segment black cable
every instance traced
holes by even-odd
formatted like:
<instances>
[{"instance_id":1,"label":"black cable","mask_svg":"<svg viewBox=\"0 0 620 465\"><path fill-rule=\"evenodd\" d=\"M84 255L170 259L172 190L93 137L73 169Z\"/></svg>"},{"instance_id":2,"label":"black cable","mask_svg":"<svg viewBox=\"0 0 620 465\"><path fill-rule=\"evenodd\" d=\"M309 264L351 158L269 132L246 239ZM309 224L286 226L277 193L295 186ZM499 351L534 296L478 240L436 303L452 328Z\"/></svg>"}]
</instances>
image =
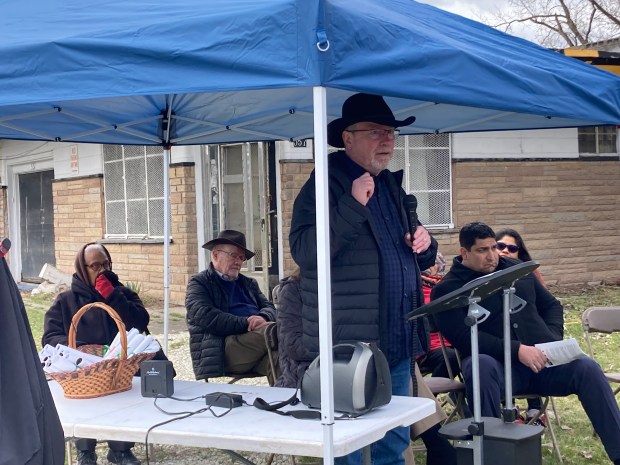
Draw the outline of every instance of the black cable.
<instances>
[{"instance_id":1,"label":"black cable","mask_svg":"<svg viewBox=\"0 0 620 465\"><path fill-rule=\"evenodd\" d=\"M200 409L194 412L190 412L182 416L170 419L152 426L147 430L145 438L146 462L149 465L150 463L149 455L148 438L151 431L155 428L172 422L190 417L197 414L202 413L210 409L210 407L205 407L207 408Z\"/></svg>"},{"instance_id":2,"label":"black cable","mask_svg":"<svg viewBox=\"0 0 620 465\"><path fill-rule=\"evenodd\" d=\"M168 412L157 405L157 400L161 398L167 398L178 401L191 401L207 397L203 395L194 398L186 399L172 397L160 396L155 397L154 401L154 405L158 410L167 415L182 415L156 424L152 426L147 430L145 438L146 464L150 465L148 442L148 438L151 431L156 428L172 422L188 418L195 415L209 411L214 417L219 418L229 413L232 409L232 407L229 408L222 413L218 414L213 410L211 404L195 411L181 412Z\"/></svg>"},{"instance_id":3,"label":"black cable","mask_svg":"<svg viewBox=\"0 0 620 465\"><path fill-rule=\"evenodd\" d=\"M178 401L193 401L201 398L205 398L205 395L201 395L193 398L186 398L188 399L179 398L171 396L166 396L168 397L162 396L158 396L158 398L167 398Z\"/></svg>"}]
</instances>

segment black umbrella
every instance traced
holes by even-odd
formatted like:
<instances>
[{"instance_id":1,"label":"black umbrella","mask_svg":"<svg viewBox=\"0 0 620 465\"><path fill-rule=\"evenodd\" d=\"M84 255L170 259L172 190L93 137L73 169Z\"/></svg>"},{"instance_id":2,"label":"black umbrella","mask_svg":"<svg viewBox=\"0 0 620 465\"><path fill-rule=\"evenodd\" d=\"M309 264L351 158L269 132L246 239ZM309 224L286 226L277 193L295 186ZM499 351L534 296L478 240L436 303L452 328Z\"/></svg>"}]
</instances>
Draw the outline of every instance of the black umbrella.
<instances>
[{"instance_id":1,"label":"black umbrella","mask_svg":"<svg viewBox=\"0 0 620 465\"><path fill-rule=\"evenodd\" d=\"M1 251L0 252L0 331L0 465L60 465L64 464L64 433L43 371L38 356L24 305L17 287ZM3 246L8 242L3 241Z\"/></svg>"}]
</instances>

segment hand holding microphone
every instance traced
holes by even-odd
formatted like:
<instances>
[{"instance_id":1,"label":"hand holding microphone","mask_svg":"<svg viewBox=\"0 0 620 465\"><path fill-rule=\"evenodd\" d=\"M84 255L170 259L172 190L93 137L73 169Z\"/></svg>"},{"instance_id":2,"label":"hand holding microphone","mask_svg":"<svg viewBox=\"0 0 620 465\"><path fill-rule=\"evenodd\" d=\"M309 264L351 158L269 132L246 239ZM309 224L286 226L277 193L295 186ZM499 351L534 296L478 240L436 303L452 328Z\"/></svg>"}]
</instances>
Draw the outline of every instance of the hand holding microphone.
<instances>
[{"instance_id":1,"label":"hand holding microphone","mask_svg":"<svg viewBox=\"0 0 620 465\"><path fill-rule=\"evenodd\" d=\"M424 227L418 226L417 205L417 198L412 193L404 196L403 204L407 214L409 234L405 238L411 243L412 251L415 253L423 253L430 247L431 243L430 235Z\"/></svg>"}]
</instances>

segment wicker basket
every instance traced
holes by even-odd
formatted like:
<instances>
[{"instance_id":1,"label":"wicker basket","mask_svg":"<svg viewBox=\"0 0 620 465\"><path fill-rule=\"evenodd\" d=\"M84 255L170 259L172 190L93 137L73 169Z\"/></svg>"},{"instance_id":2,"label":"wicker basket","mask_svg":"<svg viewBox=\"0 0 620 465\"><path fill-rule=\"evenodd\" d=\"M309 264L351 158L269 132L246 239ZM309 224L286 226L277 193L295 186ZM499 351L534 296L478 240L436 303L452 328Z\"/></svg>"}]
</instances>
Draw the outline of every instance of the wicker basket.
<instances>
[{"instance_id":1,"label":"wicker basket","mask_svg":"<svg viewBox=\"0 0 620 465\"><path fill-rule=\"evenodd\" d=\"M83 314L91 308L96 307L103 309L113 318L119 330L121 347L120 358L105 360L79 370L69 372L49 373L50 377L59 383L63 389L65 397L80 399L99 397L124 391L131 389L133 376L139 368L141 362L154 358L155 353L141 353L127 357L127 338L125 326L117 312L112 307L100 302L95 302L84 306L73 316L68 336L68 346L76 349L76 332L78 323ZM98 345L85 345L78 348L78 350L91 354L102 356L104 346Z\"/></svg>"}]
</instances>

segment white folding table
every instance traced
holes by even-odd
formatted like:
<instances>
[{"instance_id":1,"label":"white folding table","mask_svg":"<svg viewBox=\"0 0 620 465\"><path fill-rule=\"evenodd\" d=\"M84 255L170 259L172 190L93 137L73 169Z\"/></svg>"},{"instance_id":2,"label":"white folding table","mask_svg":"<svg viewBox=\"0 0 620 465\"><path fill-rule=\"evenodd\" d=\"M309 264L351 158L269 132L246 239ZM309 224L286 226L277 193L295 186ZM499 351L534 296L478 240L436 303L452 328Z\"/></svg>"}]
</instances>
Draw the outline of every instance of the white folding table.
<instances>
[{"instance_id":1,"label":"white folding table","mask_svg":"<svg viewBox=\"0 0 620 465\"><path fill-rule=\"evenodd\" d=\"M319 457L323 456L323 427L319 420L302 420L257 409L250 404L259 396L268 402L284 401L293 395L294 390L290 389L238 384L219 384L194 381L175 381L174 397L187 399L215 392L239 393L249 405L232 409L226 416L216 418L209 411L154 428L148 435L149 444L153 443L243 451ZM174 418L159 411L154 405L154 399L141 397L140 378L134 378L132 389L125 392L92 399L68 399L64 397L61 387L53 380L49 384L66 438L93 438L99 440L115 440L145 443L146 431L154 425ZM356 419L336 421L333 430L333 450L335 456L341 456L362 448L382 438L388 430L398 426L407 426L434 413L436 404L430 399L394 396L388 405L378 408ZM204 399L182 402L170 399L157 399L157 405L167 411L176 412L196 411L207 406ZM284 409L307 409L303 404ZM226 409L214 407L215 412L221 413Z\"/></svg>"}]
</instances>

